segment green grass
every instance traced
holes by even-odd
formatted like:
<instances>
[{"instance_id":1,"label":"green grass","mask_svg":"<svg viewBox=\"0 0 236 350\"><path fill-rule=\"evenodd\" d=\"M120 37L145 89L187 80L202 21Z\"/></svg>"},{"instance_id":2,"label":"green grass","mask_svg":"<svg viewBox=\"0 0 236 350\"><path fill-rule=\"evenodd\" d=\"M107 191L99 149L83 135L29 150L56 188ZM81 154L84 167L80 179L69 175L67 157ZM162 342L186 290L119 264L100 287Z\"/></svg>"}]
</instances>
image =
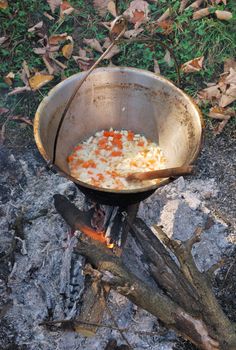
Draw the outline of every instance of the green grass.
<instances>
[{"instance_id":1,"label":"green grass","mask_svg":"<svg viewBox=\"0 0 236 350\"><path fill-rule=\"evenodd\" d=\"M77 11L71 15L65 17L64 21L58 22L59 12L54 13L55 21L51 21L42 15L44 11L51 13L46 0L17 0L9 2L9 8L0 11L0 36L9 36L8 42L0 47L0 105L10 108L11 112L33 118L37 105L53 86L61 80L61 75L57 74L50 84L35 92L31 92L13 96L6 96L10 89L3 79L4 75L12 71L16 74L12 87L24 86L20 76L20 72L23 60L26 60L31 69L43 70L45 67L41 57L33 53L32 48L40 46L37 42L39 39L35 33L29 33L27 29L43 19L44 25L43 29L45 35L58 34L65 32L73 36L75 42L74 55L78 54L78 48L83 45L83 38L96 38L100 40L104 39L108 33L100 24L101 20L92 6L92 0L70 0L71 4ZM167 37L159 27L152 35L162 43L173 50L180 65L196 57L205 55L204 70L193 74L181 74L181 87L192 96L196 96L197 91L203 88L206 82L216 81L223 69L223 61L229 57L234 57L236 46L236 28L235 0L229 0L226 9L233 12L233 19L229 21L220 21L213 15L196 21L192 20L192 10L188 10L181 14L177 13L181 1L171 0L159 0L157 4L150 4L150 21L155 21L167 8L171 8L171 17L174 21L173 30ZM130 66L149 70L153 70L153 58L157 59L161 70L161 74L175 82L178 80L174 64L168 66L164 60L165 50L160 43L145 43L135 42L121 44L121 53L112 59L115 65ZM68 66L64 73L66 77L80 71L72 57L68 62L59 51L57 58ZM128 1L119 1L119 7L121 11L125 10ZM13 122L7 126L14 128L19 128L19 124ZM102 21L108 21L113 18L108 14ZM144 35L150 36L150 30L145 30ZM225 9L221 4L217 9ZM100 57L94 51L95 58ZM104 66L109 63L107 61L103 61Z\"/></svg>"}]
</instances>

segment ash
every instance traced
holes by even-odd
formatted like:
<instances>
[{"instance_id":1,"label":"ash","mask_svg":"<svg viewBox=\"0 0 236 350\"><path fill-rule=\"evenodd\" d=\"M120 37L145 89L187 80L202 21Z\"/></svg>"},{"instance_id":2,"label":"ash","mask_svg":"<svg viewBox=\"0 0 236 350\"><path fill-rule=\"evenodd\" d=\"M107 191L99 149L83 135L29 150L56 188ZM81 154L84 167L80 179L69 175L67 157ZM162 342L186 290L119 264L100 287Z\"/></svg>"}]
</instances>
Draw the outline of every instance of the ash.
<instances>
[{"instance_id":1,"label":"ash","mask_svg":"<svg viewBox=\"0 0 236 350\"><path fill-rule=\"evenodd\" d=\"M43 162L31 151L15 156L5 149L0 149L4 170L1 175L0 196L1 194L0 217L1 234L0 239L1 278L0 283L1 308L0 329L0 349L51 350L61 350L104 349L109 339L116 338L119 344L125 343L118 331L104 328L99 329L95 337L87 338L75 332L55 327L48 329L38 324L44 320L70 319L80 312L80 298L83 292L84 280L82 272L85 260L74 255L73 248L76 243L76 238L72 236L67 226L54 209L53 195L57 193L64 194L81 209L85 206L84 196L77 190L74 184L59 175L47 170ZM159 189L151 197L141 204L138 215L150 226L154 224L162 225L169 236L182 240L189 238L198 225L205 227L202 241L194 247L193 254L200 270L207 269L231 248L227 224L215 216L208 206L209 200L216 195L218 190L214 179L204 180L185 180L181 178L171 184ZM108 304L119 326L131 330L125 335L134 349L172 350L177 340L174 333L163 328L152 315L134 305L124 297L112 291L109 297ZM124 254L124 259L134 273L141 274L146 269L139 261L140 253L139 249L129 237ZM133 331L156 331L156 336L139 335ZM114 325L109 313L105 313L103 323ZM15 246L11 245L15 236Z\"/></svg>"}]
</instances>

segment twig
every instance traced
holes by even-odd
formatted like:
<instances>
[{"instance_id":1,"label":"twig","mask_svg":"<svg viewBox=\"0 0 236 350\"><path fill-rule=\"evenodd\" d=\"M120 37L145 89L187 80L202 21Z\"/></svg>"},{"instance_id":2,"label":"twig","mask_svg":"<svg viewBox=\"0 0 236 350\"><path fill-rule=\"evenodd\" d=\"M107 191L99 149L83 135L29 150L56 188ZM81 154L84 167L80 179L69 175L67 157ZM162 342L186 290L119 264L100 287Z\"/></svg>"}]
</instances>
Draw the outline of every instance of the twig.
<instances>
[{"instance_id":1,"label":"twig","mask_svg":"<svg viewBox=\"0 0 236 350\"><path fill-rule=\"evenodd\" d=\"M58 320L44 321L40 323L39 322L39 326L52 326L58 324L68 324L79 323L96 327L105 328L123 332L127 332L135 334L150 336L154 336L159 334L159 332L140 331L134 330L127 328L121 328L114 326L102 324L95 323L77 320L71 320L61 319L63 320Z\"/></svg>"}]
</instances>

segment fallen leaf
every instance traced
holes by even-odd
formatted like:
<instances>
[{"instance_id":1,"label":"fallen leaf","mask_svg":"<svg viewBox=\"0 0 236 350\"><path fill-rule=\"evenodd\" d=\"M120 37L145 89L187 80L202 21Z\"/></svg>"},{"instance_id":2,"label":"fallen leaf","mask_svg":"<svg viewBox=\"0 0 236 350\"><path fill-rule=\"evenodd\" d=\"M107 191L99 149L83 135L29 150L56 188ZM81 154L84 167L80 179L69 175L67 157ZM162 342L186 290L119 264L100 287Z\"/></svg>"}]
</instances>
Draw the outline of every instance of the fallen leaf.
<instances>
[{"instance_id":1,"label":"fallen leaf","mask_svg":"<svg viewBox=\"0 0 236 350\"><path fill-rule=\"evenodd\" d=\"M192 20L197 20L207 16L210 15L210 8L204 8L202 9L201 9L197 11L194 13L192 18L194 19Z\"/></svg>"},{"instance_id":2,"label":"fallen leaf","mask_svg":"<svg viewBox=\"0 0 236 350\"><path fill-rule=\"evenodd\" d=\"M0 45L2 45L8 38L4 36L5 37L0 37Z\"/></svg>"},{"instance_id":3,"label":"fallen leaf","mask_svg":"<svg viewBox=\"0 0 236 350\"><path fill-rule=\"evenodd\" d=\"M201 70L203 65L204 56L203 56L196 58L189 61L185 63L181 66L181 70L185 73L187 73L196 72Z\"/></svg>"},{"instance_id":4,"label":"fallen leaf","mask_svg":"<svg viewBox=\"0 0 236 350\"><path fill-rule=\"evenodd\" d=\"M52 12L53 14L58 6L59 7L62 1L63 0L47 0L48 3Z\"/></svg>"},{"instance_id":5,"label":"fallen leaf","mask_svg":"<svg viewBox=\"0 0 236 350\"><path fill-rule=\"evenodd\" d=\"M199 92L198 91L198 96L200 99L212 101L217 100L221 97L221 90L219 88L218 83L217 85L211 86L204 89Z\"/></svg>"},{"instance_id":6,"label":"fallen leaf","mask_svg":"<svg viewBox=\"0 0 236 350\"><path fill-rule=\"evenodd\" d=\"M93 49L98 52L103 53L102 47L101 46L97 39L84 39L83 42L84 43L89 46Z\"/></svg>"},{"instance_id":7,"label":"fallen leaf","mask_svg":"<svg viewBox=\"0 0 236 350\"><path fill-rule=\"evenodd\" d=\"M109 37L110 37L112 41L123 32L124 33L126 29L127 25L126 21L123 17L119 18L119 17L110 23L109 33Z\"/></svg>"},{"instance_id":8,"label":"fallen leaf","mask_svg":"<svg viewBox=\"0 0 236 350\"><path fill-rule=\"evenodd\" d=\"M110 59L114 56L118 54L119 52L120 54L120 50L118 46L116 45L115 44L112 48L103 59L109 60ZM111 44L111 42L110 38L107 37L105 40L104 45L103 43L103 48L107 49Z\"/></svg>"},{"instance_id":9,"label":"fallen leaf","mask_svg":"<svg viewBox=\"0 0 236 350\"><path fill-rule=\"evenodd\" d=\"M162 34L169 35L174 29L174 25L173 27L174 21L170 19L167 19L157 23L157 26L161 28L162 28L163 32Z\"/></svg>"},{"instance_id":10,"label":"fallen leaf","mask_svg":"<svg viewBox=\"0 0 236 350\"><path fill-rule=\"evenodd\" d=\"M32 90L37 90L39 89L50 81L54 78L53 75L44 74L38 73L35 74L35 75L30 78L29 79L29 84Z\"/></svg>"},{"instance_id":11,"label":"fallen leaf","mask_svg":"<svg viewBox=\"0 0 236 350\"><path fill-rule=\"evenodd\" d=\"M232 68L236 71L236 62L234 58L229 58L225 60L224 65L224 72L229 72L231 67Z\"/></svg>"},{"instance_id":12,"label":"fallen leaf","mask_svg":"<svg viewBox=\"0 0 236 350\"><path fill-rule=\"evenodd\" d=\"M70 43L65 45L62 47L62 53L65 58L68 59L71 57L73 50L73 45L74 44Z\"/></svg>"},{"instance_id":13,"label":"fallen leaf","mask_svg":"<svg viewBox=\"0 0 236 350\"><path fill-rule=\"evenodd\" d=\"M171 67L173 64L173 63L169 50L166 50L165 54L163 60L164 58L164 60L167 64L167 65Z\"/></svg>"},{"instance_id":14,"label":"fallen leaf","mask_svg":"<svg viewBox=\"0 0 236 350\"><path fill-rule=\"evenodd\" d=\"M187 7L184 9L189 10L187 9L191 8L195 10L199 8L204 1L205 0L197 0L195 1Z\"/></svg>"},{"instance_id":15,"label":"fallen leaf","mask_svg":"<svg viewBox=\"0 0 236 350\"><path fill-rule=\"evenodd\" d=\"M56 71L58 69L55 69L49 56L47 52L46 54L42 56L42 58L47 69L50 75L53 75Z\"/></svg>"},{"instance_id":16,"label":"fallen leaf","mask_svg":"<svg viewBox=\"0 0 236 350\"><path fill-rule=\"evenodd\" d=\"M224 80L225 84L235 84L236 86L236 70L235 70L232 68L230 68L228 76L226 76Z\"/></svg>"},{"instance_id":17,"label":"fallen leaf","mask_svg":"<svg viewBox=\"0 0 236 350\"><path fill-rule=\"evenodd\" d=\"M223 120L227 120L236 115L236 112L231 108L225 108L217 106L215 106L211 108L209 112L209 115L211 118Z\"/></svg>"},{"instance_id":18,"label":"fallen leaf","mask_svg":"<svg viewBox=\"0 0 236 350\"><path fill-rule=\"evenodd\" d=\"M105 16L108 10L108 5L110 1L111 0L94 0L93 3L94 6L98 12L101 17Z\"/></svg>"},{"instance_id":19,"label":"fallen leaf","mask_svg":"<svg viewBox=\"0 0 236 350\"><path fill-rule=\"evenodd\" d=\"M169 8L162 14L164 15L162 15L158 18L156 22L159 23L166 20L170 15L171 12Z\"/></svg>"},{"instance_id":20,"label":"fallen leaf","mask_svg":"<svg viewBox=\"0 0 236 350\"><path fill-rule=\"evenodd\" d=\"M13 72L9 72L4 78L5 83L10 86L14 83L11 81L14 79L15 75Z\"/></svg>"},{"instance_id":21,"label":"fallen leaf","mask_svg":"<svg viewBox=\"0 0 236 350\"><path fill-rule=\"evenodd\" d=\"M33 33L39 29L41 29L43 26L43 21L41 21L32 27L28 29L28 33L29 32Z\"/></svg>"},{"instance_id":22,"label":"fallen leaf","mask_svg":"<svg viewBox=\"0 0 236 350\"><path fill-rule=\"evenodd\" d=\"M221 107L225 107L227 106L236 100L236 85L234 84L230 84L229 88L226 91L221 97L219 102L219 106Z\"/></svg>"},{"instance_id":23,"label":"fallen leaf","mask_svg":"<svg viewBox=\"0 0 236 350\"><path fill-rule=\"evenodd\" d=\"M136 37L145 30L143 28L139 28L137 29L129 30L124 33L124 37L130 39Z\"/></svg>"},{"instance_id":24,"label":"fallen leaf","mask_svg":"<svg viewBox=\"0 0 236 350\"><path fill-rule=\"evenodd\" d=\"M75 61L78 65L80 69L80 70L85 71L86 71L92 67L92 66L95 62L92 58L76 56L72 56Z\"/></svg>"},{"instance_id":25,"label":"fallen leaf","mask_svg":"<svg viewBox=\"0 0 236 350\"><path fill-rule=\"evenodd\" d=\"M10 111L9 110L8 108L0 107L0 115L4 114Z\"/></svg>"},{"instance_id":26,"label":"fallen leaf","mask_svg":"<svg viewBox=\"0 0 236 350\"><path fill-rule=\"evenodd\" d=\"M9 4L8 6L8 1L6 0L0 0L0 9L4 9L8 8Z\"/></svg>"},{"instance_id":27,"label":"fallen leaf","mask_svg":"<svg viewBox=\"0 0 236 350\"><path fill-rule=\"evenodd\" d=\"M117 17L116 5L114 1L109 1L107 7L108 12L111 14L112 14L113 17Z\"/></svg>"},{"instance_id":28,"label":"fallen leaf","mask_svg":"<svg viewBox=\"0 0 236 350\"><path fill-rule=\"evenodd\" d=\"M190 0L181 0L179 9L179 13L182 13L186 7L189 1Z\"/></svg>"},{"instance_id":29,"label":"fallen leaf","mask_svg":"<svg viewBox=\"0 0 236 350\"><path fill-rule=\"evenodd\" d=\"M42 14L50 20L54 20L55 18L46 12L42 12L44 13Z\"/></svg>"},{"instance_id":30,"label":"fallen leaf","mask_svg":"<svg viewBox=\"0 0 236 350\"><path fill-rule=\"evenodd\" d=\"M70 5L68 1L64 0L63 0L61 4L60 5L60 18L63 19L65 15L70 15L74 10L74 8Z\"/></svg>"},{"instance_id":31,"label":"fallen leaf","mask_svg":"<svg viewBox=\"0 0 236 350\"><path fill-rule=\"evenodd\" d=\"M28 118L18 115L14 115L16 116L10 116L9 119L12 120L16 120L21 121L31 126L33 126L33 122Z\"/></svg>"},{"instance_id":32,"label":"fallen leaf","mask_svg":"<svg viewBox=\"0 0 236 350\"><path fill-rule=\"evenodd\" d=\"M224 3L225 6L227 4L227 0L211 0L212 3L217 5L221 3L221 2Z\"/></svg>"},{"instance_id":33,"label":"fallen leaf","mask_svg":"<svg viewBox=\"0 0 236 350\"><path fill-rule=\"evenodd\" d=\"M66 69L67 67L67 66L58 60L53 56L54 55L49 53L49 56L52 61L53 59L53 63L54 62L62 69Z\"/></svg>"},{"instance_id":34,"label":"fallen leaf","mask_svg":"<svg viewBox=\"0 0 236 350\"><path fill-rule=\"evenodd\" d=\"M47 50L45 46L44 48L34 48L33 51L35 54L43 55L46 54Z\"/></svg>"},{"instance_id":35,"label":"fallen leaf","mask_svg":"<svg viewBox=\"0 0 236 350\"><path fill-rule=\"evenodd\" d=\"M158 74L160 74L160 68L157 60L155 58L154 61L154 72Z\"/></svg>"},{"instance_id":36,"label":"fallen leaf","mask_svg":"<svg viewBox=\"0 0 236 350\"><path fill-rule=\"evenodd\" d=\"M219 135L223 130L225 126L228 122L228 119L226 119L224 120L219 123L218 124L214 129L214 133L215 135Z\"/></svg>"},{"instance_id":37,"label":"fallen leaf","mask_svg":"<svg viewBox=\"0 0 236 350\"><path fill-rule=\"evenodd\" d=\"M126 18L127 16L128 21L134 24L136 29L137 28L143 23L148 21L149 17L148 19L149 10L149 6L147 2L143 0L135 0L131 2L129 7L123 14Z\"/></svg>"},{"instance_id":38,"label":"fallen leaf","mask_svg":"<svg viewBox=\"0 0 236 350\"><path fill-rule=\"evenodd\" d=\"M228 11L224 11L216 10L215 13L217 18L221 20L229 20L233 17L232 13Z\"/></svg>"},{"instance_id":39,"label":"fallen leaf","mask_svg":"<svg viewBox=\"0 0 236 350\"><path fill-rule=\"evenodd\" d=\"M66 39L67 35L67 33L61 33L63 34L54 35L50 36L48 41L49 43L49 45L56 45L60 42L64 41Z\"/></svg>"},{"instance_id":40,"label":"fallen leaf","mask_svg":"<svg viewBox=\"0 0 236 350\"><path fill-rule=\"evenodd\" d=\"M9 95L7 96L16 95L14 94L19 94L26 91L31 91L31 88L28 86L24 86L22 87L18 87L13 90L7 94Z\"/></svg>"}]
</instances>

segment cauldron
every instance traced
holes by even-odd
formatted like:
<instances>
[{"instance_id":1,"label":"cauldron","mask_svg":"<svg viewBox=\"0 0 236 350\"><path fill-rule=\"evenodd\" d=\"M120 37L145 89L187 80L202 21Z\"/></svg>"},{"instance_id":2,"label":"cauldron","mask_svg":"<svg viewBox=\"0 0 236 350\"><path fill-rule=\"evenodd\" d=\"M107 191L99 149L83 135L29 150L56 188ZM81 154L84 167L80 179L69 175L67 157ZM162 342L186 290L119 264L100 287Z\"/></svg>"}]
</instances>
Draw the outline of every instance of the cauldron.
<instances>
[{"instance_id":1,"label":"cauldron","mask_svg":"<svg viewBox=\"0 0 236 350\"><path fill-rule=\"evenodd\" d=\"M97 131L110 128L131 130L144 135L158 144L162 149L167 160L166 168L192 164L196 159L200 150L202 135L202 119L201 112L189 96L164 77L148 71L125 67L96 68L88 77L80 88L69 109L63 122L58 139L56 151L55 166L58 172L74 182L83 193L99 203L123 206L142 201L149 196L159 187L167 183L172 179L164 179L158 184L138 189L126 190L114 190L100 188L83 182L71 177L67 162L67 157L72 151L75 145L92 135ZM34 123L34 135L39 151L46 161L52 161L56 134L61 117L66 104L79 82L84 76L85 72L74 75L55 86L43 100L37 110Z\"/></svg>"}]
</instances>

